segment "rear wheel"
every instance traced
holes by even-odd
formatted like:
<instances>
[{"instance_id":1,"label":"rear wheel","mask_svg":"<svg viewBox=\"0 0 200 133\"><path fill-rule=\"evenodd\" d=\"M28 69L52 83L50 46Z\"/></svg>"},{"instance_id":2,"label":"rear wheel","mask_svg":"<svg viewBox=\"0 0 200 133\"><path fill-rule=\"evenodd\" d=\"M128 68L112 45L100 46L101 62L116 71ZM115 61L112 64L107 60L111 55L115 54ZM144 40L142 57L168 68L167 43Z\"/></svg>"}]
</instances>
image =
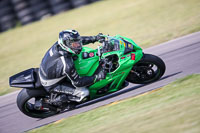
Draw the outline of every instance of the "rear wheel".
<instances>
[{"instance_id":1,"label":"rear wheel","mask_svg":"<svg viewBox=\"0 0 200 133\"><path fill-rule=\"evenodd\" d=\"M37 110L34 105L35 105L35 101L39 99L44 100L46 97L46 92L43 90L34 90L24 89L18 94L17 99L17 105L21 112L22 112L28 116L30 117L39 118L43 118L48 117L54 115L58 113L57 111L52 111L52 109L48 108L44 108L42 105L40 109L37 108Z\"/></svg>"},{"instance_id":2,"label":"rear wheel","mask_svg":"<svg viewBox=\"0 0 200 133\"><path fill-rule=\"evenodd\" d=\"M149 54L144 54L142 59L137 63L135 64L127 77L127 79L126 80L132 83L141 84L146 84L154 82L158 80L162 77L164 73L166 68L165 64L162 59L157 56Z\"/></svg>"}]
</instances>

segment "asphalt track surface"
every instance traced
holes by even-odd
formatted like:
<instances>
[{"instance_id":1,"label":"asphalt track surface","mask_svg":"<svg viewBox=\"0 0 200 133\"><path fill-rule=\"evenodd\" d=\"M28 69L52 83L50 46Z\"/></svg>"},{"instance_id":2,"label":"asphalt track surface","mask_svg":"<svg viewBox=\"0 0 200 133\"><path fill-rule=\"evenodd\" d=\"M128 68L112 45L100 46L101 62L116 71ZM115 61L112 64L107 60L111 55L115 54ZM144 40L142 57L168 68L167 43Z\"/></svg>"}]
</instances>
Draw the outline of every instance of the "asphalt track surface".
<instances>
[{"instance_id":1,"label":"asphalt track surface","mask_svg":"<svg viewBox=\"0 0 200 133\"><path fill-rule=\"evenodd\" d=\"M48 118L42 119L36 119L26 116L19 111L16 104L16 96L19 91L0 97L0 133L18 133L22 132L38 127L54 122L63 118L65 118L84 112L88 111L107 104L120 100L138 95L161 87L179 78L192 74L196 73L200 73L200 31L180 38L175 39L153 47L144 50L143 52L157 55L163 59L166 64L166 72L162 78L158 81L147 85L143 85L129 84L129 86L117 92L95 100L89 103L85 106L81 106L80 108L60 114Z\"/></svg>"}]
</instances>

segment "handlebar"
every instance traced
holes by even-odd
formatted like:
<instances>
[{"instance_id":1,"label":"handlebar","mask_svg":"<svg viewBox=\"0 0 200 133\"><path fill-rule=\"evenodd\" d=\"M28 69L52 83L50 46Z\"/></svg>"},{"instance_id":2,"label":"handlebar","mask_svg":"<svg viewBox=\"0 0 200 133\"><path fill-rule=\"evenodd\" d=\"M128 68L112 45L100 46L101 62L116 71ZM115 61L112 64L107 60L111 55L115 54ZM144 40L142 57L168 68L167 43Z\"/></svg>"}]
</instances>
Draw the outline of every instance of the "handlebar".
<instances>
[{"instance_id":1,"label":"handlebar","mask_svg":"<svg viewBox=\"0 0 200 133\"><path fill-rule=\"evenodd\" d=\"M97 46L98 51L98 55L100 58L101 54L100 46Z\"/></svg>"},{"instance_id":2,"label":"handlebar","mask_svg":"<svg viewBox=\"0 0 200 133\"><path fill-rule=\"evenodd\" d=\"M102 49L99 45L97 48L98 50L98 55L99 57L103 54L102 53L113 51L116 51L120 49L119 45L119 41L116 43L115 43L117 39L114 37L107 35L109 36L105 35L100 35L102 38L99 39L99 41L102 45Z\"/></svg>"},{"instance_id":3,"label":"handlebar","mask_svg":"<svg viewBox=\"0 0 200 133\"><path fill-rule=\"evenodd\" d=\"M107 36L106 36L102 34L101 37L103 38L98 41L102 44L102 48L104 48L106 44L106 40ZM97 46L98 52L98 56L101 57L102 53L102 51L100 47L101 46Z\"/></svg>"}]
</instances>

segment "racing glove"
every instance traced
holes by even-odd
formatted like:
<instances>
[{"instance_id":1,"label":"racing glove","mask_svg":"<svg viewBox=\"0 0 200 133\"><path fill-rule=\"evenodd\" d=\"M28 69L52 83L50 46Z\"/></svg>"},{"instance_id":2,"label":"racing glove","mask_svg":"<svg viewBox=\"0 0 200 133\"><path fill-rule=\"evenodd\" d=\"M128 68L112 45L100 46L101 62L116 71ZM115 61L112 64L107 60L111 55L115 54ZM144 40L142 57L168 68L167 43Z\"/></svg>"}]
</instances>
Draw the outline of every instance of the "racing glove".
<instances>
[{"instance_id":1,"label":"racing glove","mask_svg":"<svg viewBox=\"0 0 200 133\"><path fill-rule=\"evenodd\" d=\"M95 37L96 41L99 41L100 43L104 41L105 40L105 36L104 38L102 33L100 33L96 36Z\"/></svg>"}]
</instances>

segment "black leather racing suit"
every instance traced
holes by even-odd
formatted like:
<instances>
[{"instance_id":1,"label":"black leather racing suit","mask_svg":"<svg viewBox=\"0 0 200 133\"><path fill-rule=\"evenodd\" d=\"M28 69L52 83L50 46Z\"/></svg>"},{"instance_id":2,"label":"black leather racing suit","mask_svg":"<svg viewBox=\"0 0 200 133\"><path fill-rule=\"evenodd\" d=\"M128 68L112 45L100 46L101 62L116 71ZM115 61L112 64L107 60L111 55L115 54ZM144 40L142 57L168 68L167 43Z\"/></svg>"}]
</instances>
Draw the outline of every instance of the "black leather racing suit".
<instances>
[{"instance_id":1,"label":"black leather racing suit","mask_svg":"<svg viewBox=\"0 0 200 133\"><path fill-rule=\"evenodd\" d=\"M62 80L66 80L66 78L70 79L74 87L80 87L87 86L94 83L96 79L95 76L88 76L80 77L77 72L74 66L72 55L72 54L66 51L62 50L62 49L57 42L46 52L46 53L43 59L42 60L39 71L39 74L41 82L44 87L48 92L52 89L59 86L59 85L62 86ZM94 36L81 36L83 45L90 44L88 43L93 43L97 41ZM68 84L64 84L67 85L68 87Z\"/></svg>"}]
</instances>

